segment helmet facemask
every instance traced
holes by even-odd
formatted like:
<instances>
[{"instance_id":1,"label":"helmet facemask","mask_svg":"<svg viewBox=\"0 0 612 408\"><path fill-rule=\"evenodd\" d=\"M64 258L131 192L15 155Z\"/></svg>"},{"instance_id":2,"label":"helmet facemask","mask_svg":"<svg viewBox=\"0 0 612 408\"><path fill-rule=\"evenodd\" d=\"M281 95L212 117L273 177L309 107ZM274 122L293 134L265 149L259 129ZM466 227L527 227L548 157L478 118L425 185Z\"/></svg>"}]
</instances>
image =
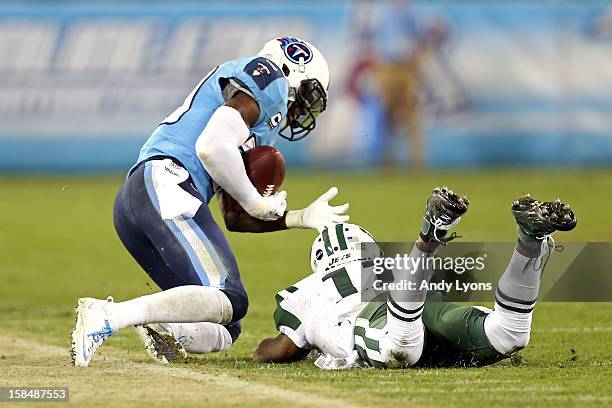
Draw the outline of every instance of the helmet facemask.
<instances>
[{"instance_id":1,"label":"helmet facemask","mask_svg":"<svg viewBox=\"0 0 612 408\"><path fill-rule=\"evenodd\" d=\"M327 101L327 93L321 84L317 79L302 80L298 88L290 88L289 93L289 104L286 124L278 134L289 141L295 141L300 140L307 136L316 126L316 118L326 109Z\"/></svg>"}]
</instances>

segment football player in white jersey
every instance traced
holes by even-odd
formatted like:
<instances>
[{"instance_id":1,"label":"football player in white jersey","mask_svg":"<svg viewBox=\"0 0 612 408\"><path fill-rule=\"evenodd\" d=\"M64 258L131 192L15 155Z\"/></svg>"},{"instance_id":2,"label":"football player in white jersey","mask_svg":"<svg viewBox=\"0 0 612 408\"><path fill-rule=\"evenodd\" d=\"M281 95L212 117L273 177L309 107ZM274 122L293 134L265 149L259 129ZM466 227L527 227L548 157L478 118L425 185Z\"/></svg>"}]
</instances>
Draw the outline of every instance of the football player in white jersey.
<instances>
[{"instance_id":1,"label":"football player in white jersey","mask_svg":"<svg viewBox=\"0 0 612 408\"><path fill-rule=\"evenodd\" d=\"M507 267L497 284L494 311L480 307L463 306L449 301L441 293L422 289L421 283L430 281L433 276L432 262L417 261L434 257L437 247L455 238L456 234L447 235L449 229L457 224L468 208L468 201L446 188L436 188L428 200L420 235L410 253L412 270L393 270L393 281L414 282L414 290L398 290L381 293L369 303L366 291L373 290L369 282L362 282L362 278L372 276L373 257L380 256L373 237L360 226L349 224L331 225L324 229L314 241L311 254L312 274L276 295L277 306L274 317L279 336L262 340L253 357L258 362L288 362L303 359L313 349L322 353L315 362L320 368L333 369L356 367L399 368L415 366L480 366L494 363L525 347L529 340L532 316L538 294L541 275L545 264L541 258L549 255L546 242L555 231L569 231L576 226L576 218L568 205L560 202L539 202L526 195L513 202L512 211L517 224L518 241ZM368 251L362 251L362 243L367 243Z\"/></svg>"}]
</instances>

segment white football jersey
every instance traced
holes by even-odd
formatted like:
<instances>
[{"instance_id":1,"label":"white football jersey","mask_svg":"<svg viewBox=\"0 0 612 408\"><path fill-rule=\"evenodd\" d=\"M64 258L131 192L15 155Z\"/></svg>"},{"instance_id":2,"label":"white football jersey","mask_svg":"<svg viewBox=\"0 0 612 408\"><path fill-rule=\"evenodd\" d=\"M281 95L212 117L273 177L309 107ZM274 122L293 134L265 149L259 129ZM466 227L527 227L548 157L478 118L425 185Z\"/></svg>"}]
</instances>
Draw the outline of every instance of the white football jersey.
<instances>
[{"instance_id":1,"label":"white football jersey","mask_svg":"<svg viewBox=\"0 0 612 408\"><path fill-rule=\"evenodd\" d=\"M368 303L362 301L361 285L362 261L355 261L348 264L343 265L329 272L320 272L310 275L276 295L277 306L274 316L277 328L282 333L288 336L299 348L315 348L325 354L336 358L349 359L356 356L354 349L354 328L357 315Z\"/></svg>"}]
</instances>

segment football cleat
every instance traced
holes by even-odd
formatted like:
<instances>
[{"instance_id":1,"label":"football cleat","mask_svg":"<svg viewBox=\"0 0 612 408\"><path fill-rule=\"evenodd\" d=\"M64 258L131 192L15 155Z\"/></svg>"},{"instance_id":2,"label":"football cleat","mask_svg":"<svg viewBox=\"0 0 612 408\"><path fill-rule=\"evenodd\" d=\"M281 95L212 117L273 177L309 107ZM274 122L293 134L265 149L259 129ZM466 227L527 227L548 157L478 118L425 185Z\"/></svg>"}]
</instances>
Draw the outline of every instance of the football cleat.
<instances>
[{"instance_id":1,"label":"football cleat","mask_svg":"<svg viewBox=\"0 0 612 408\"><path fill-rule=\"evenodd\" d=\"M96 351L102 344L104 340L111 336L114 332L110 326L108 314L105 309L106 304L113 301L112 297L109 297L105 300L90 298L79 298L75 309L76 313L76 324L71 335L72 340L70 354L74 365L77 366L87 367Z\"/></svg>"},{"instance_id":2,"label":"football cleat","mask_svg":"<svg viewBox=\"0 0 612 408\"><path fill-rule=\"evenodd\" d=\"M183 345L174 336L170 328L166 328L161 324L147 324L145 325L139 325L134 327L144 345L147 354L156 361L162 364L166 364L179 361L184 361L187 357L187 353Z\"/></svg>"},{"instance_id":3,"label":"football cleat","mask_svg":"<svg viewBox=\"0 0 612 408\"><path fill-rule=\"evenodd\" d=\"M457 237L456 232L447 237L447 231L459 222L462 215L466 213L469 205L469 201L466 196L460 196L446 187L436 187L427 201L426 211L423 220L421 231L421 236L425 241L432 242L437 242L444 245Z\"/></svg>"},{"instance_id":4,"label":"football cleat","mask_svg":"<svg viewBox=\"0 0 612 408\"><path fill-rule=\"evenodd\" d=\"M557 231L571 231L576 225L577 221L575 215L568 204L562 202L558 199L553 202L541 202L534 199L527 193L512 204L512 212L517 224L518 233L520 241L526 243L541 241L552 234Z\"/></svg>"}]
</instances>

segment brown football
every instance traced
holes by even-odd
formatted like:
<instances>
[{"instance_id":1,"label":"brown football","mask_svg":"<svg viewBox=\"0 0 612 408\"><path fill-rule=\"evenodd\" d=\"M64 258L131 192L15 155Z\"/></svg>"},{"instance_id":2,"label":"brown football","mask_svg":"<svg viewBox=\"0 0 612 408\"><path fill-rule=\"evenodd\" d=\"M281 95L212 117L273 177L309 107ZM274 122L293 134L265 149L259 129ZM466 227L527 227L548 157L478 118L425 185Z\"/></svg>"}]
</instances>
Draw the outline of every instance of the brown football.
<instances>
[{"instance_id":1,"label":"brown football","mask_svg":"<svg viewBox=\"0 0 612 408\"><path fill-rule=\"evenodd\" d=\"M265 195L275 194L283 182L285 174L285 162L283 156L276 148L268 146L261 146L252 148L243 154L243 158L247 175L260 194ZM221 191L221 203L222 209L226 212L242 212L244 211L238 203L225 191Z\"/></svg>"}]
</instances>

